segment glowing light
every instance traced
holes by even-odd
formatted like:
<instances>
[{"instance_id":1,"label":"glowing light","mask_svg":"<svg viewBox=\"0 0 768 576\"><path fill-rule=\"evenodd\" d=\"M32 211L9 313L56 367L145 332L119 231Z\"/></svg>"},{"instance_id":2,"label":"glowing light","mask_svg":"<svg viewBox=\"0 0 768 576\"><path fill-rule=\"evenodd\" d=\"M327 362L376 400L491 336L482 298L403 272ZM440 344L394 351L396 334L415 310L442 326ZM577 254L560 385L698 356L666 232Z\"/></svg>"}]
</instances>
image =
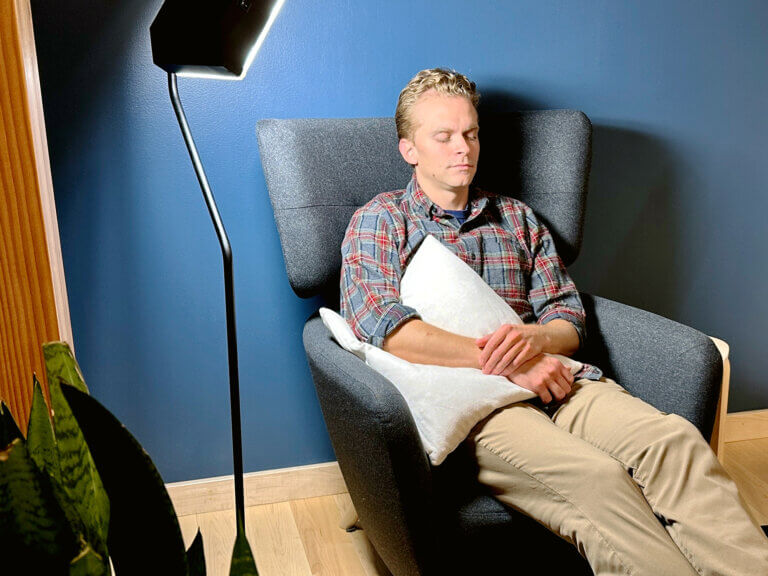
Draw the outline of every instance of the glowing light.
<instances>
[{"instance_id":1,"label":"glowing light","mask_svg":"<svg viewBox=\"0 0 768 576\"><path fill-rule=\"evenodd\" d=\"M217 73L213 67L202 67L197 70L186 69L177 73L177 76L191 78L207 78L221 80L230 80L234 81L241 80L245 77L250 66L255 58L256 54L265 40L273 24L286 0L277 0L270 13L265 25L250 49L244 63L242 71L239 76L231 73L223 67L217 68L222 71Z\"/></svg>"},{"instance_id":2,"label":"glowing light","mask_svg":"<svg viewBox=\"0 0 768 576\"><path fill-rule=\"evenodd\" d=\"M255 43L249 52L242 71L238 79L244 78L250 66L273 24L286 0L278 0L274 6L262 31L259 35Z\"/></svg>"}]
</instances>

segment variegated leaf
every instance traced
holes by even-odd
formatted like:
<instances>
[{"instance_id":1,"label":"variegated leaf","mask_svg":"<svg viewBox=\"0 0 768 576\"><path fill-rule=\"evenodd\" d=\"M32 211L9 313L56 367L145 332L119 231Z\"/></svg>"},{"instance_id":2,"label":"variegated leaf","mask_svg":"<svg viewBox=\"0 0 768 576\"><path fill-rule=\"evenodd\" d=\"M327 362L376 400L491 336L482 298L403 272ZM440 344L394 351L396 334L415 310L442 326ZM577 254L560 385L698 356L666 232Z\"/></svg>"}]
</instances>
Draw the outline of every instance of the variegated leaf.
<instances>
[{"instance_id":1,"label":"variegated leaf","mask_svg":"<svg viewBox=\"0 0 768 576\"><path fill-rule=\"evenodd\" d=\"M49 409L45 402L40 384L36 377L33 377L34 383L34 390L27 435L27 448L32 459L40 470L45 472L53 479L54 484L61 485L61 479L57 451Z\"/></svg>"},{"instance_id":2,"label":"variegated leaf","mask_svg":"<svg viewBox=\"0 0 768 576\"><path fill-rule=\"evenodd\" d=\"M68 506L75 510L82 523L82 528L86 541L90 542L97 553L107 559L107 542L110 504L92 457L81 430L65 398L57 381L49 382L49 386L54 415L54 426L62 486L66 495L67 503L62 502L62 506Z\"/></svg>"},{"instance_id":3,"label":"variegated leaf","mask_svg":"<svg viewBox=\"0 0 768 576\"><path fill-rule=\"evenodd\" d=\"M88 390L79 367L69 346L66 342L48 342L43 345L43 350L49 387L54 383L66 383L88 394Z\"/></svg>"}]
</instances>

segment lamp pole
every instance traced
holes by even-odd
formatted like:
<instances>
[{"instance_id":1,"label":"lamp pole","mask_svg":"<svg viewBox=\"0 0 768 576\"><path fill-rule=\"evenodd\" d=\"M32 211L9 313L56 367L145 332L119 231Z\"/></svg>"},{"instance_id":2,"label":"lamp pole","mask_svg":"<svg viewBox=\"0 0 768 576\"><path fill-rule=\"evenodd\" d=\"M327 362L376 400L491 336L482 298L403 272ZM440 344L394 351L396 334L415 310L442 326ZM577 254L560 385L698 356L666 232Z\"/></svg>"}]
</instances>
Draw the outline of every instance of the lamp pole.
<instances>
[{"instance_id":1,"label":"lamp pole","mask_svg":"<svg viewBox=\"0 0 768 576\"><path fill-rule=\"evenodd\" d=\"M211 218L218 237L222 253L225 290L230 397L234 474L237 527L238 535L244 527L244 499L242 441L236 327L234 296L233 263L231 246L189 127L178 92L176 74L168 72L169 91L172 103Z\"/></svg>"}]
</instances>

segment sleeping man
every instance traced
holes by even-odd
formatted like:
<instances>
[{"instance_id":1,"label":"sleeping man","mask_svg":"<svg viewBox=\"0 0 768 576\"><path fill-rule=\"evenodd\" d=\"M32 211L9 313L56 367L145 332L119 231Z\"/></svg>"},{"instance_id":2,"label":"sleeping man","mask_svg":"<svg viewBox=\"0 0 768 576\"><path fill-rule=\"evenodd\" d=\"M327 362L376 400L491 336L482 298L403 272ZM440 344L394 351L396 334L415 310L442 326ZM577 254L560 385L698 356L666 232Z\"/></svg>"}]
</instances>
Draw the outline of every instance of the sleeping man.
<instances>
[{"instance_id":1,"label":"sleeping man","mask_svg":"<svg viewBox=\"0 0 768 576\"><path fill-rule=\"evenodd\" d=\"M584 339L585 314L578 292L556 252L550 232L527 205L515 199L470 187L478 165L480 149L476 86L460 73L439 69L420 71L401 92L397 105L396 118L400 154L414 169L406 189L380 194L353 214L342 247L341 312L359 338L413 363L479 368L486 374L501 375L536 394L535 400L504 406L479 423L467 438L477 461L478 479L503 503L530 516L577 547L596 574L670 575L754 575L768 570L768 540L744 508L736 488L697 429L683 417L664 413L635 397L592 365L585 365L575 376L550 354L573 355ZM426 234L434 236L470 266L519 314L525 325L506 325L479 339L465 337L428 324L400 301L399 282L411 257Z\"/></svg>"}]
</instances>

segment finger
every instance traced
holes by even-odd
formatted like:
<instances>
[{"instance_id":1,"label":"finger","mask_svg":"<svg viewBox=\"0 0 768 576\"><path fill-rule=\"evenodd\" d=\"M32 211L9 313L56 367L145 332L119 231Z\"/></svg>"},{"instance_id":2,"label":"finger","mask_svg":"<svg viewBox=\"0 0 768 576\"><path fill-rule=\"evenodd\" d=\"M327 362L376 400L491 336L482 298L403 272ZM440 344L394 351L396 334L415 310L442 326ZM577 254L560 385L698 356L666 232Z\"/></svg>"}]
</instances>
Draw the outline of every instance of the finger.
<instances>
[{"instance_id":1,"label":"finger","mask_svg":"<svg viewBox=\"0 0 768 576\"><path fill-rule=\"evenodd\" d=\"M498 345L503 341L506 336L505 326L502 326L490 336L486 343L480 356L480 362L482 366L484 366Z\"/></svg>"},{"instance_id":2,"label":"finger","mask_svg":"<svg viewBox=\"0 0 768 576\"><path fill-rule=\"evenodd\" d=\"M569 378L570 371L561 364L558 369L553 376L553 378L563 390L566 395L570 393L571 389L571 382Z\"/></svg>"},{"instance_id":3,"label":"finger","mask_svg":"<svg viewBox=\"0 0 768 576\"><path fill-rule=\"evenodd\" d=\"M508 336L517 334L517 332L512 325L504 324L498 328L495 332L483 338L487 338L484 348L490 348L488 355L505 340Z\"/></svg>"},{"instance_id":4,"label":"finger","mask_svg":"<svg viewBox=\"0 0 768 576\"><path fill-rule=\"evenodd\" d=\"M519 342L511 347L498 363L493 371L493 374L502 374L507 375L512 373L520 363L517 362L517 361L524 346L524 342Z\"/></svg>"},{"instance_id":5,"label":"finger","mask_svg":"<svg viewBox=\"0 0 768 576\"><path fill-rule=\"evenodd\" d=\"M552 394L558 401L563 399L567 394L566 390L562 387L562 383L559 379L555 379L550 382L549 390Z\"/></svg>"},{"instance_id":6,"label":"finger","mask_svg":"<svg viewBox=\"0 0 768 576\"><path fill-rule=\"evenodd\" d=\"M512 368L516 369L521 366L526 362L532 359L535 355L531 346L529 342L523 342L521 339L521 344L525 344L522 348L517 354L512 363Z\"/></svg>"},{"instance_id":7,"label":"finger","mask_svg":"<svg viewBox=\"0 0 768 576\"><path fill-rule=\"evenodd\" d=\"M507 376L511 375L522 369L523 366L534 359L539 355L533 350L533 348L528 345L520 351L510 365L504 370L503 374ZM522 344L525 346L526 343Z\"/></svg>"},{"instance_id":8,"label":"finger","mask_svg":"<svg viewBox=\"0 0 768 576\"><path fill-rule=\"evenodd\" d=\"M545 405L552 401L552 395L551 395L549 390L545 387L538 392L537 393L539 397Z\"/></svg>"},{"instance_id":9,"label":"finger","mask_svg":"<svg viewBox=\"0 0 768 576\"><path fill-rule=\"evenodd\" d=\"M570 394L571 390L571 386L568 382L566 378L564 376L560 375L558 378L558 382L560 386L560 388L564 391L564 395L566 395Z\"/></svg>"},{"instance_id":10,"label":"finger","mask_svg":"<svg viewBox=\"0 0 768 576\"><path fill-rule=\"evenodd\" d=\"M509 333L495 348L486 362L483 366L483 372L486 374L496 373L494 372L498 367L500 362L508 350L512 348L519 337L519 335L515 333Z\"/></svg>"},{"instance_id":11,"label":"finger","mask_svg":"<svg viewBox=\"0 0 768 576\"><path fill-rule=\"evenodd\" d=\"M502 334L500 339L500 335L497 331L489 339L480 356L481 365L483 372L487 374L491 372L497 362L506 349L504 345L506 334Z\"/></svg>"},{"instance_id":12,"label":"finger","mask_svg":"<svg viewBox=\"0 0 768 576\"><path fill-rule=\"evenodd\" d=\"M564 377L570 386L575 381L575 377L574 376L568 368L563 365L562 370Z\"/></svg>"},{"instance_id":13,"label":"finger","mask_svg":"<svg viewBox=\"0 0 768 576\"><path fill-rule=\"evenodd\" d=\"M481 348L485 347L492 334L489 334L477 339L476 340L476 345Z\"/></svg>"}]
</instances>

